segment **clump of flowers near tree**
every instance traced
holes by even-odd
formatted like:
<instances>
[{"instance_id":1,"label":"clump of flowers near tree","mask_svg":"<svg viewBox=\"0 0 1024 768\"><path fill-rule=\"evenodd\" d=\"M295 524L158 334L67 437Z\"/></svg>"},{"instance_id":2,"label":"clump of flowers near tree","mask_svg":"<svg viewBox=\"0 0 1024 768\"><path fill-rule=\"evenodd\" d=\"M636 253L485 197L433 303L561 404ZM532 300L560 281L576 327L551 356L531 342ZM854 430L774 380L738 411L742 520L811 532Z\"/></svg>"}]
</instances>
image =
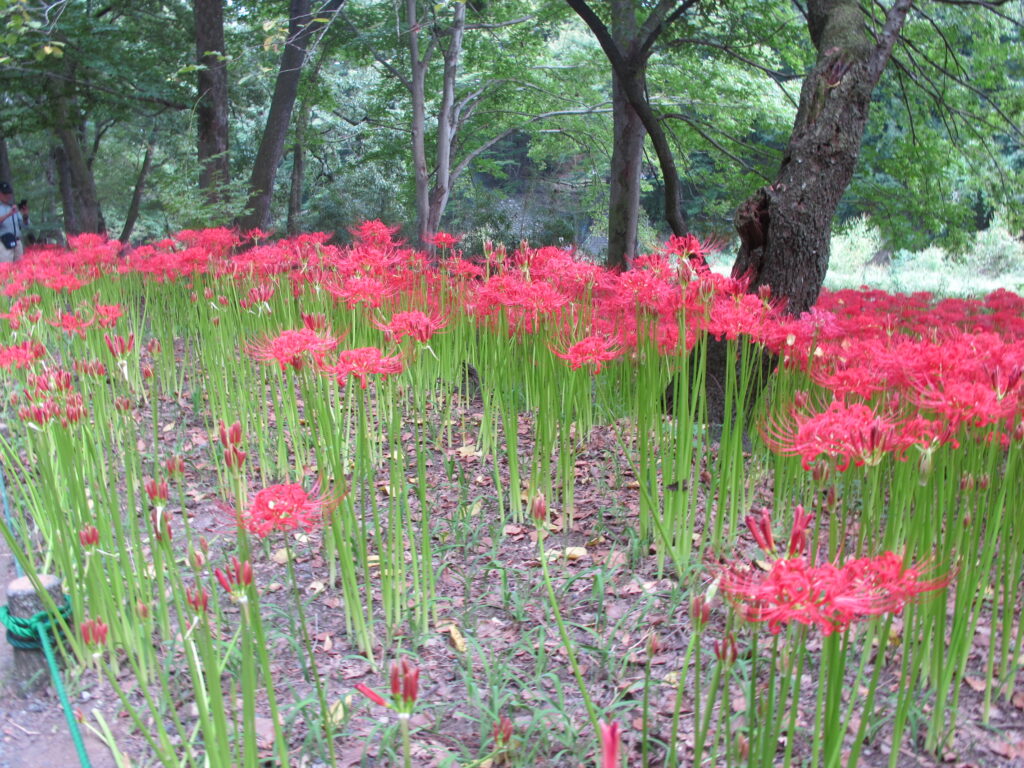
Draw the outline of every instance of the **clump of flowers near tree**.
<instances>
[{"instance_id":1,"label":"clump of flowers near tree","mask_svg":"<svg viewBox=\"0 0 1024 768\"><path fill-rule=\"evenodd\" d=\"M491 246L466 256L458 236L440 233L427 244L402 242L396 225L375 221L354 227L347 247L321 232L283 238L218 229L185 232L129 251L98 235L72 238L69 248L35 247L17 264L0 266L0 360L10 429L0 439L12 515L0 531L31 577L46 569L63 578L71 610L55 640L114 709L82 715L83 727L135 749L139 763L191 768L321 764L495 766L890 766L906 755L977 762L994 712L1010 713L1021 682L1024 452L1024 299L1008 290L969 300L863 291L824 292L813 310L792 318L779 298L708 268L709 243L683 236L616 273L583 261L569 249ZM706 429L708 381L718 384L728 419L719 429Z\"/></svg>"}]
</instances>

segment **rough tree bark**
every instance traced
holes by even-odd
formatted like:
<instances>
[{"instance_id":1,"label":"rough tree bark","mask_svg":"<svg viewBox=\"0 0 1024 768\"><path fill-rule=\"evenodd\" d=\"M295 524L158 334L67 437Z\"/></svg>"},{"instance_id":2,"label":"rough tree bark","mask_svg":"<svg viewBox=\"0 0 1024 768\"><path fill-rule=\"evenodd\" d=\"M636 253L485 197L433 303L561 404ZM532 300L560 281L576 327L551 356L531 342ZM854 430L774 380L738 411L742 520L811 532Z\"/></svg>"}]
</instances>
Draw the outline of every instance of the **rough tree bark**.
<instances>
[{"instance_id":1,"label":"rough tree bark","mask_svg":"<svg viewBox=\"0 0 1024 768\"><path fill-rule=\"evenodd\" d=\"M65 231L69 234L90 233L105 233L105 228L92 169L81 143L80 119L71 99L64 90L65 83L54 78L49 83L54 121L54 131L61 148L60 167L61 194L64 210ZM67 82L73 81L73 77L69 77Z\"/></svg>"},{"instance_id":2,"label":"rough tree bark","mask_svg":"<svg viewBox=\"0 0 1024 768\"><path fill-rule=\"evenodd\" d=\"M344 4L344 0L328 0L313 11L310 0L291 0L289 28L266 124L256 156L249 184L250 194L245 213L237 221L241 229L268 228L271 222L271 204L275 178L282 157L304 63L311 38L326 27Z\"/></svg>"},{"instance_id":3,"label":"rough tree bark","mask_svg":"<svg viewBox=\"0 0 1024 768\"><path fill-rule=\"evenodd\" d=\"M223 203L225 188L230 180L228 118L228 90L226 48L224 38L223 0L193 0L193 11L195 29L196 59L200 67L197 74L198 97L197 116L197 150L199 166L199 186L208 204Z\"/></svg>"},{"instance_id":4,"label":"rough tree bark","mask_svg":"<svg viewBox=\"0 0 1024 768\"><path fill-rule=\"evenodd\" d=\"M828 267L832 220L841 198L852 179L868 117L871 95L891 55L892 50L913 0L896 0L887 13L884 25L874 40L869 36L858 0L808 0L808 29L817 53L816 63L803 82L800 102L792 134L775 182L758 190L738 210L734 221L742 242L733 270L735 275L750 275L752 291L769 284L774 295L787 300L786 311L796 316L810 308L817 299Z\"/></svg>"},{"instance_id":5,"label":"rough tree bark","mask_svg":"<svg viewBox=\"0 0 1024 768\"><path fill-rule=\"evenodd\" d=\"M646 133L642 122L630 103L617 74L613 70L612 79L613 147L610 165L608 235L606 266L616 269L625 269L636 254L638 234L640 202L640 186L644 144ZM630 3L614 2L611 11L611 33L618 46L628 50L631 42L636 40L638 35L636 15Z\"/></svg>"},{"instance_id":6,"label":"rough tree bark","mask_svg":"<svg viewBox=\"0 0 1024 768\"><path fill-rule=\"evenodd\" d=\"M10 163L6 136L0 127L0 181L5 181L9 183L12 181L12 171Z\"/></svg>"}]
</instances>

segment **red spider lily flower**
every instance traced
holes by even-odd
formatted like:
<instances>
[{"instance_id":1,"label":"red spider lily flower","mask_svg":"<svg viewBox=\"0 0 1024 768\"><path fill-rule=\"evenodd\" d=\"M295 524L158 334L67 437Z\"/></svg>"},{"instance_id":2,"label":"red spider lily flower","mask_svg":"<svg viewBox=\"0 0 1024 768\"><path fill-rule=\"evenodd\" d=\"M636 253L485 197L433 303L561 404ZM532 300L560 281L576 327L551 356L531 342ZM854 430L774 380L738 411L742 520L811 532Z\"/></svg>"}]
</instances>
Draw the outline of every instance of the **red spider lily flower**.
<instances>
[{"instance_id":1,"label":"red spider lily flower","mask_svg":"<svg viewBox=\"0 0 1024 768\"><path fill-rule=\"evenodd\" d=\"M154 371L151 365L147 363L143 363L140 368L141 375L144 380L152 379L154 375Z\"/></svg>"},{"instance_id":2,"label":"red spider lily flower","mask_svg":"<svg viewBox=\"0 0 1024 768\"><path fill-rule=\"evenodd\" d=\"M439 315L429 315L419 311L402 311L394 314L388 324L375 322L376 327L385 332L390 340L398 342L407 337L421 343L427 343L433 335L447 325L447 320Z\"/></svg>"},{"instance_id":3,"label":"red spider lily flower","mask_svg":"<svg viewBox=\"0 0 1024 768\"><path fill-rule=\"evenodd\" d=\"M85 416L86 412L82 395L77 393L72 393L67 396L64 408L64 415L62 419L62 425L66 427L69 424L75 424L82 420Z\"/></svg>"},{"instance_id":4,"label":"red spider lily flower","mask_svg":"<svg viewBox=\"0 0 1024 768\"><path fill-rule=\"evenodd\" d=\"M350 233L361 243L380 246L395 245L394 236L400 228L397 226L389 227L379 220L373 220L371 221L365 221L357 227L349 229Z\"/></svg>"},{"instance_id":5,"label":"red spider lily flower","mask_svg":"<svg viewBox=\"0 0 1024 768\"><path fill-rule=\"evenodd\" d=\"M104 376L108 373L106 367L101 360L90 360L86 361L76 360L73 367L76 373L83 376L98 377Z\"/></svg>"},{"instance_id":6,"label":"red spider lily flower","mask_svg":"<svg viewBox=\"0 0 1024 768\"><path fill-rule=\"evenodd\" d=\"M788 556L793 557L805 554L807 546L807 531L810 524L813 519L813 513L809 512L805 512L802 505L797 505L794 511L793 523L788 550Z\"/></svg>"},{"instance_id":7,"label":"red spider lily flower","mask_svg":"<svg viewBox=\"0 0 1024 768\"><path fill-rule=\"evenodd\" d=\"M166 480L158 481L152 478L147 477L144 481L144 488L150 500L154 505L159 507L166 506L169 496L168 484Z\"/></svg>"},{"instance_id":8,"label":"red spider lily flower","mask_svg":"<svg viewBox=\"0 0 1024 768\"><path fill-rule=\"evenodd\" d=\"M361 683L355 686L356 690L368 698L374 703L380 706L389 707L388 702L375 691L366 685Z\"/></svg>"},{"instance_id":9,"label":"red spider lily flower","mask_svg":"<svg viewBox=\"0 0 1024 768\"><path fill-rule=\"evenodd\" d=\"M239 303L242 309L247 309L251 306L256 306L268 304L275 294L276 286L269 283L262 283L250 289L245 298L241 299Z\"/></svg>"},{"instance_id":10,"label":"red spider lily flower","mask_svg":"<svg viewBox=\"0 0 1024 768\"><path fill-rule=\"evenodd\" d=\"M699 629L706 625L710 619L711 609L710 602L706 599L704 595L698 595L692 598L690 605L690 613L691 619L695 627Z\"/></svg>"},{"instance_id":11,"label":"red spider lily flower","mask_svg":"<svg viewBox=\"0 0 1024 768\"><path fill-rule=\"evenodd\" d=\"M63 312L58 314L57 319L49 322L51 326L62 330L69 335L76 334L81 338L85 338L85 330L91 326L93 320L84 320L79 313L67 313Z\"/></svg>"},{"instance_id":12,"label":"red spider lily flower","mask_svg":"<svg viewBox=\"0 0 1024 768\"><path fill-rule=\"evenodd\" d=\"M204 587L197 587L194 589L190 587L186 587L186 603L197 613L207 613L210 596L209 591Z\"/></svg>"},{"instance_id":13,"label":"red spider lily flower","mask_svg":"<svg viewBox=\"0 0 1024 768\"><path fill-rule=\"evenodd\" d=\"M398 712L407 714L412 711L418 696L418 681L420 670L405 657L391 664L390 680L392 699Z\"/></svg>"},{"instance_id":14,"label":"red spider lily flower","mask_svg":"<svg viewBox=\"0 0 1024 768\"><path fill-rule=\"evenodd\" d=\"M94 320L101 328L113 328L123 314L123 309L119 304L105 305L98 303L94 305Z\"/></svg>"},{"instance_id":15,"label":"red spider lily flower","mask_svg":"<svg viewBox=\"0 0 1024 768\"><path fill-rule=\"evenodd\" d=\"M241 450L236 446L232 446L224 449L224 458L225 464L229 470L241 470L247 457L247 453Z\"/></svg>"},{"instance_id":16,"label":"red spider lily flower","mask_svg":"<svg viewBox=\"0 0 1024 768\"><path fill-rule=\"evenodd\" d=\"M621 745L621 730L618 722L607 723L603 721L599 722L600 731L602 758L602 768L619 768L620 763L619 756Z\"/></svg>"},{"instance_id":17,"label":"red spider lily flower","mask_svg":"<svg viewBox=\"0 0 1024 768\"><path fill-rule=\"evenodd\" d=\"M170 477L179 478L185 473L185 464L184 459L180 456L172 456L165 460L164 467Z\"/></svg>"},{"instance_id":18,"label":"red spider lily flower","mask_svg":"<svg viewBox=\"0 0 1024 768\"><path fill-rule=\"evenodd\" d=\"M283 372L290 364L297 372L304 367L306 354L310 355L315 361L319 361L328 352L336 347L338 343L336 339L322 337L308 328L296 330L285 330L276 336L253 343L249 348L249 354L255 359L270 362L276 362Z\"/></svg>"},{"instance_id":19,"label":"red spider lily flower","mask_svg":"<svg viewBox=\"0 0 1024 768\"><path fill-rule=\"evenodd\" d=\"M735 565L724 571L720 588L738 604L743 615L750 621L767 622L770 633L777 634L785 624L794 621L810 626L819 626L825 635L844 630L859 618L900 612L905 604L916 595L946 586L949 577L928 579L923 577L923 566L905 565L902 558L889 551L880 556L860 558L839 566L828 563L811 567L803 557L777 559L766 574L752 575Z\"/></svg>"},{"instance_id":20,"label":"red spider lily flower","mask_svg":"<svg viewBox=\"0 0 1024 768\"><path fill-rule=\"evenodd\" d=\"M240 596L244 594L246 587L253 583L253 570L250 561L240 562L237 557L231 556L231 567L224 571L218 568L214 570L215 577L224 590L234 596Z\"/></svg>"},{"instance_id":21,"label":"red spider lily flower","mask_svg":"<svg viewBox=\"0 0 1024 768\"><path fill-rule=\"evenodd\" d=\"M97 527L92 525L89 525L80 530L78 534L81 545L86 548L91 548L98 545L100 533Z\"/></svg>"},{"instance_id":22,"label":"red spider lily flower","mask_svg":"<svg viewBox=\"0 0 1024 768\"><path fill-rule=\"evenodd\" d=\"M772 530L771 511L767 508L762 508L760 515L747 515L745 519L746 524L758 546L767 554L774 555L776 551Z\"/></svg>"},{"instance_id":23,"label":"red spider lily flower","mask_svg":"<svg viewBox=\"0 0 1024 768\"><path fill-rule=\"evenodd\" d=\"M242 523L248 531L262 538L274 532L285 532L301 528L307 532L311 532L322 519L323 513L324 499L307 493L300 484L280 484L266 487L256 494L249 509L242 516Z\"/></svg>"},{"instance_id":24,"label":"red spider lily flower","mask_svg":"<svg viewBox=\"0 0 1024 768\"><path fill-rule=\"evenodd\" d=\"M593 373L599 374L604 363L614 359L622 354L622 347L602 335L590 335L570 346L564 353L552 348L550 349L556 356L567 361L572 370L576 370L585 365L594 365Z\"/></svg>"},{"instance_id":25,"label":"red spider lily flower","mask_svg":"<svg viewBox=\"0 0 1024 768\"><path fill-rule=\"evenodd\" d=\"M104 334L104 339L108 348L113 356L118 359L122 358L133 349L135 338L132 332L127 339L119 335L113 336L109 334Z\"/></svg>"},{"instance_id":26,"label":"red spider lily flower","mask_svg":"<svg viewBox=\"0 0 1024 768\"><path fill-rule=\"evenodd\" d=\"M714 652L717 659L723 664L727 666L735 663L738 657L738 649L734 634L730 632L723 638L714 642Z\"/></svg>"},{"instance_id":27,"label":"red spider lily flower","mask_svg":"<svg viewBox=\"0 0 1024 768\"><path fill-rule=\"evenodd\" d=\"M426 239L426 243L432 247L436 248L447 249L453 248L461 239L462 237L439 231Z\"/></svg>"},{"instance_id":28,"label":"red spider lily flower","mask_svg":"<svg viewBox=\"0 0 1024 768\"><path fill-rule=\"evenodd\" d=\"M539 492L533 497L530 503L530 510L531 516L538 527L544 527L548 521L548 511L546 499L543 493Z\"/></svg>"},{"instance_id":29,"label":"red spider lily flower","mask_svg":"<svg viewBox=\"0 0 1024 768\"><path fill-rule=\"evenodd\" d=\"M126 412L132 410L132 403L130 399L124 396L120 396L114 399L115 409L121 412Z\"/></svg>"},{"instance_id":30,"label":"red spider lily flower","mask_svg":"<svg viewBox=\"0 0 1024 768\"><path fill-rule=\"evenodd\" d=\"M304 327L318 334L325 332L328 327L328 321L326 315L322 313L317 313L313 314L307 313L299 313L303 322Z\"/></svg>"},{"instance_id":31,"label":"red spider lily flower","mask_svg":"<svg viewBox=\"0 0 1024 768\"><path fill-rule=\"evenodd\" d=\"M97 646L105 644L109 629L109 626L100 618L83 620L80 625L80 633L85 644L89 646Z\"/></svg>"},{"instance_id":32,"label":"red spider lily flower","mask_svg":"<svg viewBox=\"0 0 1024 768\"><path fill-rule=\"evenodd\" d=\"M47 352L44 346L32 340L28 340L19 344L10 346L0 346L0 368L8 370L12 368L23 369L32 366L36 360L46 356Z\"/></svg>"},{"instance_id":33,"label":"red spider lily flower","mask_svg":"<svg viewBox=\"0 0 1024 768\"><path fill-rule=\"evenodd\" d=\"M366 347L340 351L336 364L330 366L322 365L320 370L335 377L340 386L344 386L347 377L351 376L359 380L361 388L365 389L367 385L367 376L375 374L385 376L401 373L403 368L400 356L385 356L378 347Z\"/></svg>"},{"instance_id":34,"label":"red spider lily flower","mask_svg":"<svg viewBox=\"0 0 1024 768\"><path fill-rule=\"evenodd\" d=\"M225 448L229 448L240 443L242 439L242 428L240 422L236 421L229 426L223 421L219 421L219 439L221 443Z\"/></svg>"},{"instance_id":35,"label":"red spider lily flower","mask_svg":"<svg viewBox=\"0 0 1024 768\"><path fill-rule=\"evenodd\" d=\"M492 736L497 746L501 749L510 745L514 731L514 726L512 722L508 717L503 715L500 719L493 727L492 732Z\"/></svg>"}]
</instances>

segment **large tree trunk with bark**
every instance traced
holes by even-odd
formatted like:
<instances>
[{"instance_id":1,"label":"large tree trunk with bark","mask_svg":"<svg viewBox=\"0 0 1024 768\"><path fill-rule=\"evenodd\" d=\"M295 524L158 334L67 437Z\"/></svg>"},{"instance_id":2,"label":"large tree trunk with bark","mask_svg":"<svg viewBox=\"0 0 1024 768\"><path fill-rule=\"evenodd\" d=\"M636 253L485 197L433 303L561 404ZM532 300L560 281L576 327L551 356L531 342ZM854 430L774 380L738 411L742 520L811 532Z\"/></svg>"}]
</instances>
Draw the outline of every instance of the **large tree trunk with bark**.
<instances>
[{"instance_id":1,"label":"large tree trunk with bark","mask_svg":"<svg viewBox=\"0 0 1024 768\"><path fill-rule=\"evenodd\" d=\"M12 182L12 171L9 158L6 135L0 129L0 181Z\"/></svg>"},{"instance_id":2,"label":"large tree trunk with bark","mask_svg":"<svg viewBox=\"0 0 1024 768\"><path fill-rule=\"evenodd\" d=\"M53 79L50 84L55 133L61 148L60 164L61 170L60 178L62 185L61 195L64 206L65 231L69 234L92 233L105 233L105 228L92 169L81 143L79 126L71 100L62 90L63 84Z\"/></svg>"},{"instance_id":3,"label":"large tree trunk with bark","mask_svg":"<svg viewBox=\"0 0 1024 768\"><path fill-rule=\"evenodd\" d=\"M613 148L610 167L608 235L606 266L613 269L626 269L637 250L640 203L640 185L644 143L646 132L640 119L623 92L617 77L613 75Z\"/></svg>"},{"instance_id":4,"label":"large tree trunk with bark","mask_svg":"<svg viewBox=\"0 0 1024 768\"><path fill-rule=\"evenodd\" d=\"M871 95L890 56L893 45L911 4L910 0L898 0L887 14L885 25L876 43L869 39L858 0L810 0L807 25L818 54L816 63L804 81L797 117L779 173L771 185L760 188L736 213L735 223L742 245L734 266L734 275L749 275L751 291L768 284L774 296L786 299L786 311L795 316L809 309L816 302L828 267L832 220L855 169L868 116Z\"/></svg>"},{"instance_id":5,"label":"large tree trunk with bark","mask_svg":"<svg viewBox=\"0 0 1024 768\"><path fill-rule=\"evenodd\" d=\"M267 121L254 163L249 185L250 195L244 215L239 218L238 224L242 229L267 228L271 225L271 203L276 174L283 156L284 148L310 39L331 21L345 0L330 0L312 12L310 0L291 0L288 38L284 48Z\"/></svg>"},{"instance_id":6,"label":"large tree trunk with bark","mask_svg":"<svg viewBox=\"0 0 1024 768\"><path fill-rule=\"evenodd\" d=\"M194 0L193 11L195 26L196 59L200 67L198 71L197 148L199 167L199 186L207 202L213 204L223 202L225 188L230 180L228 133L228 90L226 48L224 38L223 0Z\"/></svg>"}]
</instances>

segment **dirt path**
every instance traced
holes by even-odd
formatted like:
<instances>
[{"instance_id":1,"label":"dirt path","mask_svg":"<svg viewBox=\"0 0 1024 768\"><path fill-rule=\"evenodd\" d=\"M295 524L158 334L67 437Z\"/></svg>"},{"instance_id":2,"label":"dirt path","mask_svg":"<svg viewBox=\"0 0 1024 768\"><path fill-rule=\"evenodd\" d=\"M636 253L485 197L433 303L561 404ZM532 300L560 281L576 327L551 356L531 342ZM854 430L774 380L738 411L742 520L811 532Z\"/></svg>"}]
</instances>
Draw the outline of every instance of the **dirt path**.
<instances>
[{"instance_id":1,"label":"dirt path","mask_svg":"<svg viewBox=\"0 0 1024 768\"><path fill-rule=\"evenodd\" d=\"M47 684L30 696L20 697L9 685L9 674L12 661L12 649L3 638L0 630L0 768L77 768L80 764L59 700L51 685ZM93 768L116 768L116 764L111 754L102 742L84 733L85 743ZM6 586L15 576L14 560L0 539L0 583L6 596Z\"/></svg>"}]
</instances>

